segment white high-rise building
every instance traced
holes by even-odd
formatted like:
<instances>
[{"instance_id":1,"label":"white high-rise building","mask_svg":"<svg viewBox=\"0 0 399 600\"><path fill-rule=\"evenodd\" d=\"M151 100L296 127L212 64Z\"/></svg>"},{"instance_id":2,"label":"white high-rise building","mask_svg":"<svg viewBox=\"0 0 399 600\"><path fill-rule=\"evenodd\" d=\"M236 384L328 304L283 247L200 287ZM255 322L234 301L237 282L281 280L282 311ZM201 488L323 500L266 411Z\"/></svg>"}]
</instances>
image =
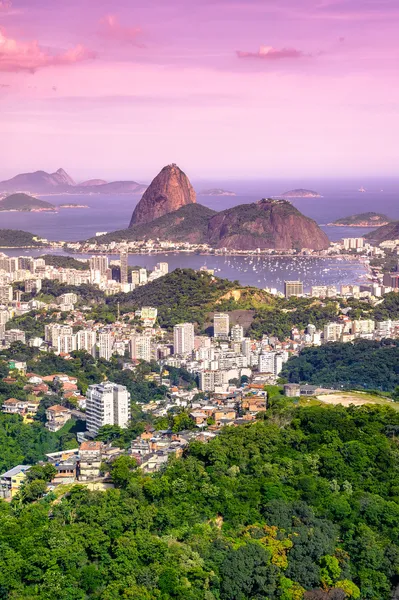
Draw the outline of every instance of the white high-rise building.
<instances>
[{"instance_id":1,"label":"white high-rise building","mask_svg":"<svg viewBox=\"0 0 399 600\"><path fill-rule=\"evenodd\" d=\"M13 289L11 285L1 285L0 288L0 304L6 304L10 303L13 299Z\"/></svg>"},{"instance_id":2,"label":"white high-rise building","mask_svg":"<svg viewBox=\"0 0 399 600\"><path fill-rule=\"evenodd\" d=\"M125 284L128 283L128 252L126 248L123 248L120 253L120 280L121 284Z\"/></svg>"},{"instance_id":3,"label":"white high-rise building","mask_svg":"<svg viewBox=\"0 0 399 600\"><path fill-rule=\"evenodd\" d=\"M145 268L140 268L139 271L139 283L142 284L146 284L148 280L147 271Z\"/></svg>"},{"instance_id":4,"label":"white high-rise building","mask_svg":"<svg viewBox=\"0 0 399 600\"><path fill-rule=\"evenodd\" d=\"M258 363L259 372L264 373L270 373L274 374L275 370L275 353L273 352L265 352L259 355L259 365Z\"/></svg>"},{"instance_id":5,"label":"white high-rise building","mask_svg":"<svg viewBox=\"0 0 399 600\"><path fill-rule=\"evenodd\" d=\"M324 343L340 341L345 326L341 323L330 322L324 326Z\"/></svg>"},{"instance_id":6,"label":"white high-rise building","mask_svg":"<svg viewBox=\"0 0 399 600\"><path fill-rule=\"evenodd\" d=\"M109 264L108 257L103 255L93 255L89 260L90 271L99 271L101 275L105 275L109 267Z\"/></svg>"},{"instance_id":7,"label":"white high-rise building","mask_svg":"<svg viewBox=\"0 0 399 600\"><path fill-rule=\"evenodd\" d=\"M152 357L152 345L150 336L142 335L137 335L135 334L131 336L130 343L130 354L132 360L142 360L150 362Z\"/></svg>"},{"instance_id":8,"label":"white high-rise building","mask_svg":"<svg viewBox=\"0 0 399 600\"><path fill-rule=\"evenodd\" d=\"M58 336L56 348L58 353L69 354L77 349L77 344L76 335L72 334L73 335L62 335Z\"/></svg>"},{"instance_id":9,"label":"white high-rise building","mask_svg":"<svg viewBox=\"0 0 399 600\"><path fill-rule=\"evenodd\" d=\"M244 332L243 327L238 324L235 324L231 329L231 337L232 341L237 342L242 342L244 336Z\"/></svg>"},{"instance_id":10,"label":"white high-rise building","mask_svg":"<svg viewBox=\"0 0 399 600\"><path fill-rule=\"evenodd\" d=\"M229 320L229 315L226 313L214 313L214 336L216 339L220 338L224 339L228 337L230 329Z\"/></svg>"},{"instance_id":11,"label":"white high-rise building","mask_svg":"<svg viewBox=\"0 0 399 600\"><path fill-rule=\"evenodd\" d=\"M111 333L107 332L99 333L98 341L99 347L99 357L104 359L108 361L111 358L113 350L113 338Z\"/></svg>"},{"instance_id":12,"label":"white high-rise building","mask_svg":"<svg viewBox=\"0 0 399 600\"><path fill-rule=\"evenodd\" d=\"M68 336L73 336L73 327L66 325L54 324L45 325L45 341L49 342L53 348L58 348L58 341L59 337Z\"/></svg>"},{"instance_id":13,"label":"white high-rise building","mask_svg":"<svg viewBox=\"0 0 399 600\"><path fill-rule=\"evenodd\" d=\"M0 325L5 325L10 319L10 315L8 311L9 310L1 309L0 312Z\"/></svg>"},{"instance_id":14,"label":"white high-rise building","mask_svg":"<svg viewBox=\"0 0 399 600\"><path fill-rule=\"evenodd\" d=\"M182 323L184 324L179 324L174 327L174 353L181 355L187 354L191 354L194 349L194 325L191 323Z\"/></svg>"},{"instance_id":15,"label":"white high-rise building","mask_svg":"<svg viewBox=\"0 0 399 600\"><path fill-rule=\"evenodd\" d=\"M87 430L91 433L96 435L101 427L105 425L116 425L122 428L127 428L130 418L130 394L125 386L118 385L110 382L89 386L86 395Z\"/></svg>"},{"instance_id":16,"label":"white high-rise building","mask_svg":"<svg viewBox=\"0 0 399 600\"><path fill-rule=\"evenodd\" d=\"M97 335L95 331L87 330L81 330L76 333L77 341L77 350L84 350L90 354L94 357L96 356L96 351Z\"/></svg>"},{"instance_id":17,"label":"white high-rise building","mask_svg":"<svg viewBox=\"0 0 399 600\"><path fill-rule=\"evenodd\" d=\"M169 267L167 262L160 262L155 266L155 270L161 273L164 275L168 274L169 270Z\"/></svg>"}]
</instances>

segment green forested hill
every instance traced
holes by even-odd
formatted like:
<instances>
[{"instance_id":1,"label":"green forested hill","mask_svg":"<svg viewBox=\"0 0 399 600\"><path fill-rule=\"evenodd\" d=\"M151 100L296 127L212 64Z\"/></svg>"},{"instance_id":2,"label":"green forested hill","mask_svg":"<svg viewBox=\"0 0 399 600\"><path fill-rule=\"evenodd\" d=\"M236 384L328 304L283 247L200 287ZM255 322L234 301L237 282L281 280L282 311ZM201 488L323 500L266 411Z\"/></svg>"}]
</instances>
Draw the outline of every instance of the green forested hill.
<instances>
[{"instance_id":1,"label":"green forested hill","mask_svg":"<svg viewBox=\"0 0 399 600\"><path fill-rule=\"evenodd\" d=\"M24 193L16 193L11 195L10 195L0 201L0 211L5 211L12 210L21 211L44 210L55 210L55 206L50 203L28 195Z\"/></svg>"},{"instance_id":2,"label":"green forested hill","mask_svg":"<svg viewBox=\"0 0 399 600\"><path fill-rule=\"evenodd\" d=\"M380 342L364 340L357 340L353 343L332 343L317 347L305 348L299 356L293 357L285 364L281 375L291 382L306 382L327 387L377 389L383 391L393 391L399 384L399 342L395 340L384 340Z\"/></svg>"},{"instance_id":3,"label":"green forested hill","mask_svg":"<svg viewBox=\"0 0 399 600\"><path fill-rule=\"evenodd\" d=\"M37 241L36 237L34 234L20 230L4 229L0 229L0 247L8 248L19 247L30 247L43 246L42 242Z\"/></svg>"},{"instance_id":4,"label":"green forested hill","mask_svg":"<svg viewBox=\"0 0 399 600\"><path fill-rule=\"evenodd\" d=\"M212 276L205 272L199 272L189 269L177 269L167 275L156 280L127 294L120 294L107 298L108 306L115 307L119 301L121 311L130 311L145 306L152 306L158 308L158 321L162 327L169 328L178 323L185 322L195 322L201 327L205 321L207 313L217 310L232 310L236 308L250 308L261 303L265 304L271 301L271 297L257 288L244 288L238 283ZM233 297L237 297L238 301L234 301Z\"/></svg>"},{"instance_id":5,"label":"green forested hill","mask_svg":"<svg viewBox=\"0 0 399 600\"><path fill-rule=\"evenodd\" d=\"M207 444L195 442L183 458L172 460L165 470L153 476L143 475L127 457L118 458L111 467L111 475L118 489L93 493L78 485L60 501L53 503L51 496L32 504L0 503L0 588L3 598L46 600L126 599L141 600L345 600L390 600L397 583L399 568L399 470L397 437L399 430L399 414L386 408L295 407L278 399L263 422L248 426L225 429L220 436Z\"/></svg>"}]
</instances>

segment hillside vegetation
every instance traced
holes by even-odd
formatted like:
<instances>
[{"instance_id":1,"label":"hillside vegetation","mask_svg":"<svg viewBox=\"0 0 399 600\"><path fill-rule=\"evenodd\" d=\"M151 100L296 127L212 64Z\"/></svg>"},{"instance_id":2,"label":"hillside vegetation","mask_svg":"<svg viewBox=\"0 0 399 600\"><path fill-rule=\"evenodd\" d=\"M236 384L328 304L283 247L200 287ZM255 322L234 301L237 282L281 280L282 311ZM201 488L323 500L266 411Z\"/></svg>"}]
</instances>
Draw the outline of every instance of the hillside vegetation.
<instances>
[{"instance_id":1,"label":"hillside vegetation","mask_svg":"<svg viewBox=\"0 0 399 600\"><path fill-rule=\"evenodd\" d=\"M393 220L383 214L374 212L366 212L363 213L352 215L338 219L331 224L337 226L360 226L364 227L368 226L373 227L377 227L381 225L386 224Z\"/></svg>"},{"instance_id":2,"label":"hillside vegetation","mask_svg":"<svg viewBox=\"0 0 399 600\"><path fill-rule=\"evenodd\" d=\"M208 224L210 217L216 213L212 210L200 204L189 204L177 210L162 216L148 223L134 225L129 229L112 232L102 236L90 238L89 242L105 243L109 243L113 241L126 241L152 239L168 240L172 239L179 242L202 243L207 241L207 236Z\"/></svg>"},{"instance_id":3,"label":"hillside vegetation","mask_svg":"<svg viewBox=\"0 0 399 600\"><path fill-rule=\"evenodd\" d=\"M281 375L291 382L303 382L330 387L353 389L354 388L375 389L392 392L399 384L399 340L382 340L381 342L364 340L357 340L353 343L331 343L318 347L305 348L298 357L292 357L285 365Z\"/></svg>"},{"instance_id":4,"label":"hillside vegetation","mask_svg":"<svg viewBox=\"0 0 399 600\"><path fill-rule=\"evenodd\" d=\"M154 281L127 294L120 294L107 298L108 306L115 307L119 301L121 312L127 312L145 306L153 306L158 308L158 320L161 327L170 328L176 324L187 321L197 323L200 329L206 320L207 313L217 310L250 309L260 304L262 300L266 303L270 300L270 296L257 288L242 288L239 283L212 276L205 272L199 272L189 269L177 269L167 275ZM241 298L237 301L230 301L229 292L237 292Z\"/></svg>"},{"instance_id":5,"label":"hillside vegetation","mask_svg":"<svg viewBox=\"0 0 399 600\"><path fill-rule=\"evenodd\" d=\"M55 210L55 206L50 203L28 195L23 193L18 193L8 196L0 201L0 211L7 211L12 210L21 211L44 210Z\"/></svg>"},{"instance_id":6,"label":"hillside vegetation","mask_svg":"<svg viewBox=\"0 0 399 600\"><path fill-rule=\"evenodd\" d=\"M276 399L264 422L224 430L219 437L206 444L194 441L182 459L172 459L163 471L152 476L143 475L128 457L119 458L109 467L117 489L92 493L82 486L76 486L54 504L51 496L32 504L0 503L0 588L4 598L47 600L116 600L122 598L142 600L391 600L396 587L399 568L399 467L396 437L399 427L399 414L387 408L297 407Z\"/></svg>"},{"instance_id":7,"label":"hillside vegetation","mask_svg":"<svg viewBox=\"0 0 399 600\"><path fill-rule=\"evenodd\" d=\"M9 248L18 247L39 247L44 245L43 243L37 240L35 235L31 233L20 230L4 229L0 229L0 247L11 247Z\"/></svg>"}]
</instances>

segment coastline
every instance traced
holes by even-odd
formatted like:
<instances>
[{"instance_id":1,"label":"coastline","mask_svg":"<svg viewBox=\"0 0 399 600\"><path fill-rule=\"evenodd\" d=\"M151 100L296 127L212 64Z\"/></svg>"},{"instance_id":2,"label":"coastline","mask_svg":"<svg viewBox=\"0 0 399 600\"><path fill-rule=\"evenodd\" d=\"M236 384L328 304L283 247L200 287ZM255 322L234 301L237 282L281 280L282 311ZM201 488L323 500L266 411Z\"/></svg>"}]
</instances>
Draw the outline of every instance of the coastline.
<instances>
[{"instance_id":1,"label":"coastline","mask_svg":"<svg viewBox=\"0 0 399 600\"><path fill-rule=\"evenodd\" d=\"M361 228L371 228L376 229L383 226L390 224L392 222L384 222L379 224L371 223L366 223L362 222L360 223L355 224L333 223L327 223L328 228L329 227L340 227Z\"/></svg>"}]
</instances>

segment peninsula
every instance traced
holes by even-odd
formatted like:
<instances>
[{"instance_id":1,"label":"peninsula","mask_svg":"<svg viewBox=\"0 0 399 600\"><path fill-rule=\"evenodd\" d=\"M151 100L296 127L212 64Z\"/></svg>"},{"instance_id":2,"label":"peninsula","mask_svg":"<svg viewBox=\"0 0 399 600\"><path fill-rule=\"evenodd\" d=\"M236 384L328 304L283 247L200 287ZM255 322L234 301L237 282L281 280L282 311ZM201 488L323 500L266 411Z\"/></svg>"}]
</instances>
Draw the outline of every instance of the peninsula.
<instances>
[{"instance_id":1,"label":"peninsula","mask_svg":"<svg viewBox=\"0 0 399 600\"><path fill-rule=\"evenodd\" d=\"M382 226L387 225L393 221L386 215L380 213L372 212L365 212L338 219L333 222L328 224L329 226L344 227L378 227Z\"/></svg>"}]
</instances>

